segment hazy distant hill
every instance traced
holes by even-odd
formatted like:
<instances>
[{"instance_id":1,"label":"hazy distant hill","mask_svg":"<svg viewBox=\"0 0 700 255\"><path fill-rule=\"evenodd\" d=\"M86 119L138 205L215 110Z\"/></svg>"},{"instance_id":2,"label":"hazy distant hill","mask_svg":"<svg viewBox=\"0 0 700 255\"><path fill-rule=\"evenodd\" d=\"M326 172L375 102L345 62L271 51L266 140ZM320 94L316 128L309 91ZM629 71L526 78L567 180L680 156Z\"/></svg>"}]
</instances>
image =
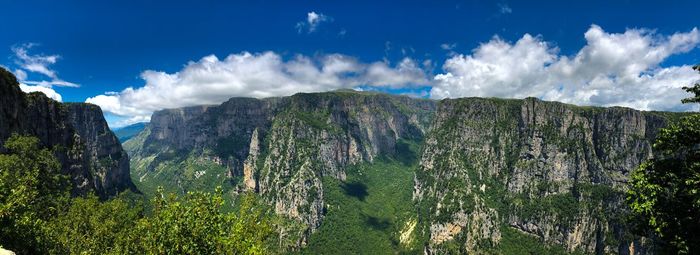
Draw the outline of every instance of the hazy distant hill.
<instances>
[{"instance_id":1,"label":"hazy distant hill","mask_svg":"<svg viewBox=\"0 0 700 255\"><path fill-rule=\"evenodd\" d=\"M137 123L123 127L112 129L114 133L118 138L121 143L122 143L128 140L142 131L145 127L147 123Z\"/></svg>"}]
</instances>

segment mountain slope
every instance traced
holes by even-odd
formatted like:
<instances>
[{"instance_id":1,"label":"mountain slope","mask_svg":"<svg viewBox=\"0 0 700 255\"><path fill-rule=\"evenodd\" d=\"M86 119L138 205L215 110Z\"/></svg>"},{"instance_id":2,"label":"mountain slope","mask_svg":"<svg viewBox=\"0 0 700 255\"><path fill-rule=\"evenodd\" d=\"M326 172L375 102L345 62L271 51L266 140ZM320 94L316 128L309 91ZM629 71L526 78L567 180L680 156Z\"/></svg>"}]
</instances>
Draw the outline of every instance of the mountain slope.
<instances>
[{"instance_id":1,"label":"mountain slope","mask_svg":"<svg viewBox=\"0 0 700 255\"><path fill-rule=\"evenodd\" d=\"M653 154L650 144L659 128L683 114L646 112L623 108L582 107L534 99L514 100L470 98L436 101L365 92L338 91L325 93L301 93L290 97L262 99L234 98L218 106L198 106L156 112L144 131L124 144L132 159L132 178L145 193L153 192L158 185L177 193L223 185L232 196L245 191L257 192L278 213L291 221L279 228L283 243L293 248L306 247L310 253L332 252L345 244L336 240L350 240L354 243L380 247L389 252L423 252L436 253L478 251L484 253L517 253L523 251L538 253L628 253L632 249L643 254L653 247L651 240L631 235L624 219L626 213L622 198L629 172ZM358 253L378 251L353 247ZM540 244L525 247L523 243Z\"/></svg>"},{"instance_id":2,"label":"mountain slope","mask_svg":"<svg viewBox=\"0 0 700 255\"><path fill-rule=\"evenodd\" d=\"M40 93L25 94L20 90L16 78L7 70L0 68L0 136L0 146L13 133L35 136L40 139L43 146L57 148L57 156L62 165L63 172L69 175L73 184L73 194L85 194L91 191L104 198L115 195L122 191L135 188L129 177L129 161L128 156L113 133L109 129L100 108L94 105L79 103L60 103L53 100Z\"/></svg>"}]
</instances>

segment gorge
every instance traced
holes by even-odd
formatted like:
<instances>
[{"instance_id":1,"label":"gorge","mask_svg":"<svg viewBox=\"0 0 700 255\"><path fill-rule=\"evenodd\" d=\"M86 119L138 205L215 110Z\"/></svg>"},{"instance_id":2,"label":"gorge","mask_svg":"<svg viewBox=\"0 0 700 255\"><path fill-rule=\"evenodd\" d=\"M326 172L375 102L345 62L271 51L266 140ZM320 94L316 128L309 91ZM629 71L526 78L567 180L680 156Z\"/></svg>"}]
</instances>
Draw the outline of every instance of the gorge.
<instances>
[{"instance_id":1,"label":"gorge","mask_svg":"<svg viewBox=\"0 0 700 255\"><path fill-rule=\"evenodd\" d=\"M157 111L141 133L123 144L131 157L131 178L145 194L153 194L157 185L176 193L222 186L233 197L245 191L256 192L277 213L290 221L278 230L291 250L323 252L329 247L345 247L356 253L371 252L366 246L406 252L449 253L468 250L488 253L508 250L528 241L545 244L538 248L551 253L597 253L644 254L654 246L650 239L632 235L626 219L627 210L623 200L629 173L654 153L651 146L659 129L685 113L646 112L620 107L584 107L534 99L459 98L437 101L378 93L342 90L322 93L301 93L289 97L258 99L233 98L220 105L198 106ZM341 230L349 225L357 227L358 231ZM345 245L345 240L356 240Z\"/></svg>"}]
</instances>

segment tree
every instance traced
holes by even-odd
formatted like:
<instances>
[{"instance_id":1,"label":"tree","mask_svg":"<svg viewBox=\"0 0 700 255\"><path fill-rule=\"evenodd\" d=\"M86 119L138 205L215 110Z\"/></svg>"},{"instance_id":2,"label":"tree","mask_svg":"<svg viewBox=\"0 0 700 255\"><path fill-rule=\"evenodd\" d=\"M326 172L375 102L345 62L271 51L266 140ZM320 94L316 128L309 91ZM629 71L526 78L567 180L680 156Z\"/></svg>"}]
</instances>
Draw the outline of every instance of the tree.
<instances>
[{"instance_id":1,"label":"tree","mask_svg":"<svg viewBox=\"0 0 700 255\"><path fill-rule=\"evenodd\" d=\"M43 227L48 220L62 210L69 196L69 185L68 178L60 173L61 166L51 150L39 147L39 141L36 137L22 136L14 134L5 143L5 147L8 153L0 155L0 243L7 248L19 253L42 253L49 242L43 232Z\"/></svg>"},{"instance_id":2,"label":"tree","mask_svg":"<svg viewBox=\"0 0 700 255\"><path fill-rule=\"evenodd\" d=\"M683 103L700 103L700 83L696 83L694 86L690 87L683 87L683 89L690 93L693 93L694 95L693 97L687 98L682 100ZM700 65L697 65L693 67L693 69L700 72Z\"/></svg>"},{"instance_id":3,"label":"tree","mask_svg":"<svg viewBox=\"0 0 700 255\"><path fill-rule=\"evenodd\" d=\"M630 188L627 195L627 200L631 207L633 214L641 223L639 232L652 232L660 238L664 250L669 253L676 254L695 254L700 253L700 201L700 113L684 117L679 122L661 130L654 145L655 154L654 158L644 163L631 174ZM684 99L683 103L700 103L700 83L692 87L683 87L687 92L695 93L694 97ZM697 65L696 70L700 71Z\"/></svg>"},{"instance_id":4,"label":"tree","mask_svg":"<svg viewBox=\"0 0 700 255\"><path fill-rule=\"evenodd\" d=\"M117 244L116 253L121 254L265 254L268 241L273 233L267 213L256 204L254 195L250 194L242 195L238 213L229 213L221 212L224 201L220 186L214 194L203 192L188 192L184 198L179 198L173 194L163 194L162 187L152 202L153 208L153 215L142 219L137 222L133 232L121 244Z\"/></svg>"},{"instance_id":5,"label":"tree","mask_svg":"<svg viewBox=\"0 0 700 255\"><path fill-rule=\"evenodd\" d=\"M133 205L121 197L102 202L93 193L87 196L71 199L70 205L67 210L48 222L46 229L47 234L52 241L53 246L48 251L52 254L118 254L118 246L124 243L135 223L143 217L142 205Z\"/></svg>"},{"instance_id":6,"label":"tree","mask_svg":"<svg viewBox=\"0 0 700 255\"><path fill-rule=\"evenodd\" d=\"M13 135L5 143L6 153L0 155L0 245L19 254L265 254L273 231L268 212L259 205L254 195L246 194L239 197L238 212L223 212L224 200L220 186L215 193L191 192L180 198L172 194L163 194L162 190L151 202L152 213L146 215L143 203L134 194L124 193L117 197L103 202L91 194L81 197L69 198L70 182L65 175L60 174L61 165L51 149L41 148L39 140L33 137Z\"/></svg>"}]
</instances>

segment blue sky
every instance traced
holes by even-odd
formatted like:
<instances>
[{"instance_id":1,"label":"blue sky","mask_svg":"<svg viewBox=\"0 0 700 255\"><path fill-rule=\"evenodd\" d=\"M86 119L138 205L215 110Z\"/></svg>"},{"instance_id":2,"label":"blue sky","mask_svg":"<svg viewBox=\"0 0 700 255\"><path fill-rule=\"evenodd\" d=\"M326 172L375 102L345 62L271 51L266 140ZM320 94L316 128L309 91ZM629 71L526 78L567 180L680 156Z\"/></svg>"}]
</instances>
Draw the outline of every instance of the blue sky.
<instances>
[{"instance_id":1,"label":"blue sky","mask_svg":"<svg viewBox=\"0 0 700 255\"><path fill-rule=\"evenodd\" d=\"M694 1L555 1L532 3L522 1L406 1L398 2L360 1L244 1L113 1L3 1L3 14L0 18L3 33L0 42L0 64L19 74L27 87L42 86L60 94L62 101L91 102L102 106L109 116L110 124L116 126L147 119L153 110L202 103L217 103L230 96L278 96L300 91L321 91L347 87L379 90L435 98L474 96L523 97L528 96L587 105L617 105L656 110L695 110L675 102L684 95L680 92L661 98L655 93L637 94L626 92L641 90L673 91L658 84L673 83L675 87L698 78L688 71L687 66L700 62L700 51L697 46L700 6ZM241 66L269 70L248 77L251 71L239 70ZM502 70L502 65L523 65L519 70ZM623 62L614 52L637 57ZM658 52L658 56L650 56L639 52ZM332 68L342 68L337 72L322 72ZM124 92L130 86L136 91ZM213 54L217 59L205 58Z\"/></svg>"}]
</instances>

